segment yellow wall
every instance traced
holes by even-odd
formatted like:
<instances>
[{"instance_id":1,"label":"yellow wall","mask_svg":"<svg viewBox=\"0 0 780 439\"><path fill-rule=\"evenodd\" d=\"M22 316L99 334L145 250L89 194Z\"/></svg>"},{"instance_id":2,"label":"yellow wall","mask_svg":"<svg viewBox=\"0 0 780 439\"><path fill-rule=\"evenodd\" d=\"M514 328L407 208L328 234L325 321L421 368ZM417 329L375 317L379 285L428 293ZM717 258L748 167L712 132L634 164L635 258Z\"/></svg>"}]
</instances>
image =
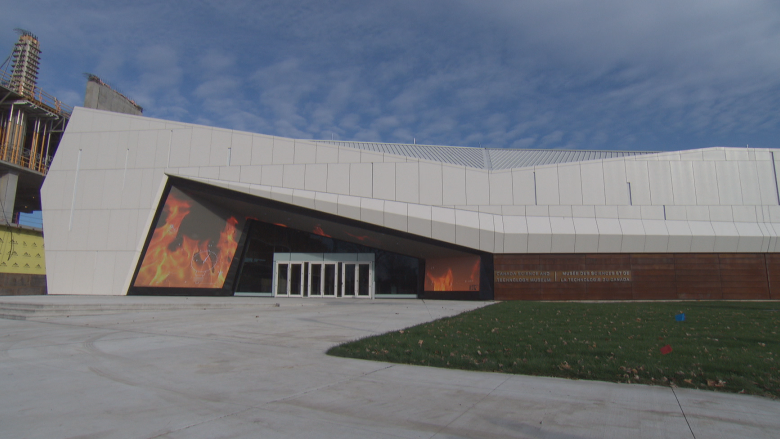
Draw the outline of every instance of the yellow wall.
<instances>
[{"instance_id":1,"label":"yellow wall","mask_svg":"<svg viewBox=\"0 0 780 439\"><path fill-rule=\"evenodd\" d=\"M45 263L44 244L42 232L6 226L0 226L0 273L15 273L38 274L45 275Z\"/></svg>"}]
</instances>

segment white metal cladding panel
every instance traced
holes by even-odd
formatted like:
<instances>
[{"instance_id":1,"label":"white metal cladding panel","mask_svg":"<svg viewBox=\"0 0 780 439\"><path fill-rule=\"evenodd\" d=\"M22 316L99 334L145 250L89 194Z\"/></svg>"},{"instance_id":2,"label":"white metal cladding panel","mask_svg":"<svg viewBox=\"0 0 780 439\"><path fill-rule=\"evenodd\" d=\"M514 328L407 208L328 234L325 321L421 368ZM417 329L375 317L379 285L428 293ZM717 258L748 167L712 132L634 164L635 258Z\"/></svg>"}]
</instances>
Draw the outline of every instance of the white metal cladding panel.
<instances>
[{"instance_id":1,"label":"white metal cladding panel","mask_svg":"<svg viewBox=\"0 0 780 439\"><path fill-rule=\"evenodd\" d=\"M294 140L280 137L274 137L273 144L273 164L294 164Z\"/></svg>"},{"instance_id":2,"label":"white metal cladding panel","mask_svg":"<svg viewBox=\"0 0 780 439\"><path fill-rule=\"evenodd\" d=\"M283 182L283 177L284 165L266 165L262 167L261 176L261 181L263 185L270 186L282 186Z\"/></svg>"},{"instance_id":3,"label":"white metal cladding panel","mask_svg":"<svg viewBox=\"0 0 780 439\"><path fill-rule=\"evenodd\" d=\"M526 219L528 230L528 253L550 253L552 245L552 231L548 217L527 217Z\"/></svg>"},{"instance_id":4,"label":"white metal cladding panel","mask_svg":"<svg viewBox=\"0 0 780 439\"><path fill-rule=\"evenodd\" d=\"M328 146L318 145L316 152L316 159L317 163L338 163L338 154L339 152L337 148Z\"/></svg>"},{"instance_id":5,"label":"white metal cladding panel","mask_svg":"<svg viewBox=\"0 0 780 439\"><path fill-rule=\"evenodd\" d=\"M621 252L621 248L622 232L620 226L619 219L601 218L596 219L599 231L599 243L598 252L603 253L617 253Z\"/></svg>"},{"instance_id":6,"label":"white metal cladding panel","mask_svg":"<svg viewBox=\"0 0 780 439\"><path fill-rule=\"evenodd\" d=\"M687 221L666 221L666 226L669 233L668 252L675 253L683 253L690 252L691 248L691 231Z\"/></svg>"},{"instance_id":7,"label":"white metal cladding panel","mask_svg":"<svg viewBox=\"0 0 780 439\"><path fill-rule=\"evenodd\" d=\"M593 161L595 162L583 163L580 165L582 194L582 204L587 205L603 205L606 203L604 186L604 176L603 165L601 161Z\"/></svg>"},{"instance_id":8,"label":"white metal cladding panel","mask_svg":"<svg viewBox=\"0 0 780 439\"><path fill-rule=\"evenodd\" d=\"M572 216L576 218L595 218L595 206L589 205L584 206L572 206Z\"/></svg>"},{"instance_id":9,"label":"white metal cladding panel","mask_svg":"<svg viewBox=\"0 0 780 439\"><path fill-rule=\"evenodd\" d=\"M229 157L232 162L231 132L226 130L218 129L211 129L211 136L209 160L209 166L227 166ZM228 155L228 148L231 148L230 153L231 158Z\"/></svg>"},{"instance_id":10,"label":"white metal cladding panel","mask_svg":"<svg viewBox=\"0 0 780 439\"><path fill-rule=\"evenodd\" d=\"M528 249L528 227L525 217L515 216L505 216L503 218L505 239L504 237L504 251L508 253L525 253Z\"/></svg>"},{"instance_id":11,"label":"white metal cladding panel","mask_svg":"<svg viewBox=\"0 0 780 439\"><path fill-rule=\"evenodd\" d=\"M710 221L710 212L708 206L686 206L686 218L690 221Z\"/></svg>"},{"instance_id":12,"label":"white metal cladding panel","mask_svg":"<svg viewBox=\"0 0 780 439\"><path fill-rule=\"evenodd\" d=\"M303 164L316 163L316 146L311 143L303 141L294 141L294 163Z\"/></svg>"},{"instance_id":13,"label":"white metal cladding panel","mask_svg":"<svg viewBox=\"0 0 780 439\"><path fill-rule=\"evenodd\" d=\"M446 166L442 166L443 196L443 205L466 205L466 179L465 168L461 167Z\"/></svg>"},{"instance_id":14,"label":"white metal cladding panel","mask_svg":"<svg viewBox=\"0 0 780 439\"><path fill-rule=\"evenodd\" d=\"M645 237L645 231L641 220L635 219L619 219L622 237L621 242L621 252L638 253L644 251Z\"/></svg>"},{"instance_id":15,"label":"white metal cladding panel","mask_svg":"<svg viewBox=\"0 0 780 439\"><path fill-rule=\"evenodd\" d=\"M715 205L720 204L718 190L718 186L715 162L711 161L702 161L700 162L693 162L693 168L696 187L696 194L697 204L702 205ZM738 184L738 180L735 184Z\"/></svg>"},{"instance_id":16,"label":"white metal cladding panel","mask_svg":"<svg viewBox=\"0 0 780 439\"><path fill-rule=\"evenodd\" d=\"M505 238L503 220L503 215L493 215L495 235L494 233L494 248L496 253L504 253L504 244Z\"/></svg>"},{"instance_id":17,"label":"white metal cladding panel","mask_svg":"<svg viewBox=\"0 0 780 439\"><path fill-rule=\"evenodd\" d=\"M738 162L720 161L715 162L717 177L717 186L720 204L725 205L739 205L743 204L741 182Z\"/></svg>"},{"instance_id":18,"label":"white metal cladding panel","mask_svg":"<svg viewBox=\"0 0 780 439\"><path fill-rule=\"evenodd\" d=\"M594 206L595 212L595 216L598 218L607 218L618 219L618 211L617 206Z\"/></svg>"},{"instance_id":19,"label":"white metal cladding panel","mask_svg":"<svg viewBox=\"0 0 780 439\"><path fill-rule=\"evenodd\" d=\"M713 252L715 244L715 232L709 221L689 221L688 223L691 231L691 235L692 239L691 244L691 252Z\"/></svg>"},{"instance_id":20,"label":"white metal cladding panel","mask_svg":"<svg viewBox=\"0 0 780 439\"><path fill-rule=\"evenodd\" d=\"M256 165L273 164L273 137L258 135L252 135L252 149L251 164Z\"/></svg>"},{"instance_id":21,"label":"white metal cladding panel","mask_svg":"<svg viewBox=\"0 0 780 439\"><path fill-rule=\"evenodd\" d=\"M328 164L307 164L305 167L305 190L320 191L327 186ZM253 183L258 183L254 181L250 181Z\"/></svg>"},{"instance_id":22,"label":"white metal cladding panel","mask_svg":"<svg viewBox=\"0 0 780 439\"><path fill-rule=\"evenodd\" d=\"M303 207L311 209L316 209L315 201L316 193L312 191L300 190L293 190L293 204ZM251 189L246 191L247 192L251 192Z\"/></svg>"},{"instance_id":23,"label":"white metal cladding panel","mask_svg":"<svg viewBox=\"0 0 780 439\"><path fill-rule=\"evenodd\" d=\"M70 204L72 197L73 182L75 175L75 171L52 171L50 170L47 175L41 188L41 197L45 200L46 206L46 210L53 210L66 209L70 208Z\"/></svg>"},{"instance_id":24,"label":"white metal cladding panel","mask_svg":"<svg viewBox=\"0 0 780 439\"><path fill-rule=\"evenodd\" d=\"M124 170L107 170L106 173L102 190L101 201L100 209L116 209L121 208L121 197L124 181Z\"/></svg>"},{"instance_id":25,"label":"white metal cladding panel","mask_svg":"<svg viewBox=\"0 0 780 439\"><path fill-rule=\"evenodd\" d=\"M598 235L599 237L598 227L595 218L574 217L573 221L575 232L575 252L580 253L594 253L598 251Z\"/></svg>"},{"instance_id":26,"label":"white metal cladding panel","mask_svg":"<svg viewBox=\"0 0 780 439\"><path fill-rule=\"evenodd\" d=\"M305 189L305 174L306 166L300 164L298 165L283 165L283 186L287 188L298 189ZM223 177L219 179L225 180Z\"/></svg>"},{"instance_id":27,"label":"white metal cladding panel","mask_svg":"<svg viewBox=\"0 0 780 439\"><path fill-rule=\"evenodd\" d=\"M192 138L193 130L189 129L182 130L173 130L170 146L168 165L166 166L175 167L184 167L189 166L190 146Z\"/></svg>"},{"instance_id":28,"label":"white metal cladding panel","mask_svg":"<svg viewBox=\"0 0 780 439\"><path fill-rule=\"evenodd\" d=\"M641 206L641 219L657 219L664 220L664 212L665 206Z\"/></svg>"},{"instance_id":29,"label":"white metal cladding panel","mask_svg":"<svg viewBox=\"0 0 780 439\"><path fill-rule=\"evenodd\" d=\"M713 251L718 252L734 252L737 250L739 241L739 235L736 227L733 222L714 222L709 224L715 236L713 248Z\"/></svg>"},{"instance_id":30,"label":"white metal cladding panel","mask_svg":"<svg viewBox=\"0 0 780 439\"><path fill-rule=\"evenodd\" d=\"M373 197L376 198L388 200L395 200L395 163L373 163Z\"/></svg>"},{"instance_id":31,"label":"white metal cladding panel","mask_svg":"<svg viewBox=\"0 0 780 439\"><path fill-rule=\"evenodd\" d=\"M152 131L144 131L137 134L136 142L132 143L129 137L126 152L127 162L128 168L150 168L156 166L155 159L157 152L157 141L158 135L163 133ZM125 162L120 152L117 159ZM163 145L167 155L168 144Z\"/></svg>"},{"instance_id":32,"label":"white metal cladding panel","mask_svg":"<svg viewBox=\"0 0 780 439\"><path fill-rule=\"evenodd\" d=\"M352 195L369 198L372 197L373 177L373 163L354 163L350 165L350 194Z\"/></svg>"},{"instance_id":33,"label":"white metal cladding panel","mask_svg":"<svg viewBox=\"0 0 780 439\"><path fill-rule=\"evenodd\" d=\"M514 204L519 205L534 205L536 202L534 182L534 170L512 170L512 191Z\"/></svg>"},{"instance_id":34,"label":"white metal cladding panel","mask_svg":"<svg viewBox=\"0 0 780 439\"><path fill-rule=\"evenodd\" d=\"M733 222L734 220L732 206L709 206L709 217L710 221L724 221Z\"/></svg>"},{"instance_id":35,"label":"white metal cladding panel","mask_svg":"<svg viewBox=\"0 0 780 439\"><path fill-rule=\"evenodd\" d=\"M752 223L734 222L735 225L739 234L738 252L762 252L764 237L762 232L757 223Z\"/></svg>"},{"instance_id":36,"label":"white metal cladding panel","mask_svg":"<svg viewBox=\"0 0 780 439\"><path fill-rule=\"evenodd\" d=\"M211 142L213 129L209 129L197 127L192 129L192 137L189 145L189 160L186 166L208 166L211 153Z\"/></svg>"},{"instance_id":37,"label":"white metal cladding panel","mask_svg":"<svg viewBox=\"0 0 780 439\"><path fill-rule=\"evenodd\" d=\"M617 206L618 210L618 218L623 219L642 219L641 208L644 206L634 206L628 205L630 206Z\"/></svg>"},{"instance_id":38,"label":"white metal cladding panel","mask_svg":"<svg viewBox=\"0 0 780 439\"><path fill-rule=\"evenodd\" d=\"M628 186L625 173L625 165L623 161L607 161L603 163L605 192L606 205L629 205L628 192Z\"/></svg>"},{"instance_id":39,"label":"white metal cladding panel","mask_svg":"<svg viewBox=\"0 0 780 439\"><path fill-rule=\"evenodd\" d=\"M564 205L556 206L548 206L549 216L554 217L572 217L572 206L568 205Z\"/></svg>"},{"instance_id":40,"label":"white metal cladding panel","mask_svg":"<svg viewBox=\"0 0 780 439\"><path fill-rule=\"evenodd\" d=\"M659 220L643 220L642 222L645 233L645 239L644 252L650 253L667 252L669 236L665 221Z\"/></svg>"},{"instance_id":41,"label":"white metal cladding panel","mask_svg":"<svg viewBox=\"0 0 780 439\"><path fill-rule=\"evenodd\" d=\"M356 163L361 162L360 151L346 148L339 148L339 156L338 158L340 163Z\"/></svg>"},{"instance_id":42,"label":"white metal cladding panel","mask_svg":"<svg viewBox=\"0 0 780 439\"><path fill-rule=\"evenodd\" d=\"M479 213L479 249L488 252L495 252L495 226L492 214L483 213Z\"/></svg>"},{"instance_id":43,"label":"white metal cladding panel","mask_svg":"<svg viewBox=\"0 0 780 439\"><path fill-rule=\"evenodd\" d=\"M774 162L770 161L760 161L755 162L761 197L762 204L767 205L778 205L780 202L780 197L778 194L778 190L775 173Z\"/></svg>"},{"instance_id":44,"label":"white metal cladding panel","mask_svg":"<svg viewBox=\"0 0 780 439\"><path fill-rule=\"evenodd\" d=\"M732 206L732 210L735 222L754 222L758 221L757 214L755 206Z\"/></svg>"},{"instance_id":45,"label":"white metal cladding panel","mask_svg":"<svg viewBox=\"0 0 780 439\"><path fill-rule=\"evenodd\" d=\"M360 207L360 198L344 195L339 195L338 200L338 212L339 216L348 218L356 220L360 220L361 216Z\"/></svg>"},{"instance_id":46,"label":"white metal cladding panel","mask_svg":"<svg viewBox=\"0 0 780 439\"><path fill-rule=\"evenodd\" d=\"M674 204L679 205L696 205L696 190L694 182L694 176L692 163L688 161L670 161L673 193L674 195Z\"/></svg>"},{"instance_id":47,"label":"white metal cladding panel","mask_svg":"<svg viewBox=\"0 0 780 439\"><path fill-rule=\"evenodd\" d=\"M555 205L559 204L558 172L557 166L547 166L543 167L535 168L537 203L540 205Z\"/></svg>"},{"instance_id":48,"label":"white metal cladding panel","mask_svg":"<svg viewBox=\"0 0 780 439\"><path fill-rule=\"evenodd\" d=\"M674 192L672 188L672 170L669 161L647 161L647 171L650 183L650 197L654 205L663 205L674 204Z\"/></svg>"},{"instance_id":49,"label":"white metal cladding panel","mask_svg":"<svg viewBox=\"0 0 780 439\"><path fill-rule=\"evenodd\" d=\"M474 205L489 204L490 200L490 189L488 173L487 171L476 170L466 168L466 200L468 205Z\"/></svg>"},{"instance_id":50,"label":"white metal cladding panel","mask_svg":"<svg viewBox=\"0 0 780 439\"><path fill-rule=\"evenodd\" d=\"M396 200L412 203L419 203L419 174L418 163L413 162L411 163L396 163Z\"/></svg>"},{"instance_id":51,"label":"white metal cladding panel","mask_svg":"<svg viewBox=\"0 0 780 439\"><path fill-rule=\"evenodd\" d=\"M320 192L315 195L315 203L316 209L328 213L337 214L338 210L338 196L334 194L322 193Z\"/></svg>"},{"instance_id":52,"label":"white metal cladding panel","mask_svg":"<svg viewBox=\"0 0 780 439\"><path fill-rule=\"evenodd\" d=\"M631 204L636 206L652 204L649 179L647 161L632 161L625 161L626 177L631 187L630 200Z\"/></svg>"},{"instance_id":53,"label":"white metal cladding panel","mask_svg":"<svg viewBox=\"0 0 780 439\"><path fill-rule=\"evenodd\" d=\"M430 205L442 205L443 190L442 185L442 166L439 164L420 162L419 167L420 193L420 203Z\"/></svg>"},{"instance_id":54,"label":"white metal cladding panel","mask_svg":"<svg viewBox=\"0 0 780 439\"><path fill-rule=\"evenodd\" d=\"M398 202L386 201L384 204L384 219L385 227L387 227L402 231L408 231L408 215L407 204Z\"/></svg>"},{"instance_id":55,"label":"white metal cladding panel","mask_svg":"<svg viewBox=\"0 0 780 439\"><path fill-rule=\"evenodd\" d=\"M431 238L432 228L432 210L431 206L424 206L416 204L408 204L408 232L410 233Z\"/></svg>"},{"instance_id":56,"label":"white metal cladding panel","mask_svg":"<svg viewBox=\"0 0 780 439\"><path fill-rule=\"evenodd\" d=\"M432 207L432 238L443 241L453 243L456 241L456 225L455 210L437 207Z\"/></svg>"},{"instance_id":57,"label":"white metal cladding panel","mask_svg":"<svg viewBox=\"0 0 780 439\"><path fill-rule=\"evenodd\" d=\"M100 210L92 210L89 214L90 232L87 241L87 250L106 250L108 238L109 228L110 210L106 209L102 209Z\"/></svg>"},{"instance_id":58,"label":"white metal cladding panel","mask_svg":"<svg viewBox=\"0 0 780 439\"><path fill-rule=\"evenodd\" d=\"M361 162L365 163L384 162L384 154L365 151L360 151Z\"/></svg>"},{"instance_id":59,"label":"white metal cladding panel","mask_svg":"<svg viewBox=\"0 0 780 439\"><path fill-rule=\"evenodd\" d=\"M361 221L382 226L384 223L384 201L368 198L363 198L361 201Z\"/></svg>"},{"instance_id":60,"label":"white metal cladding panel","mask_svg":"<svg viewBox=\"0 0 780 439\"><path fill-rule=\"evenodd\" d=\"M459 210L455 210L456 230L456 244L476 249L479 248L480 239L479 232L479 213L467 211L457 209Z\"/></svg>"},{"instance_id":61,"label":"white metal cladding panel","mask_svg":"<svg viewBox=\"0 0 780 439\"><path fill-rule=\"evenodd\" d=\"M560 204L565 205L579 205L583 204L583 192L581 182L580 166L577 162L573 164L562 164L558 166L558 183L560 198Z\"/></svg>"},{"instance_id":62,"label":"white metal cladding panel","mask_svg":"<svg viewBox=\"0 0 780 439\"><path fill-rule=\"evenodd\" d=\"M97 209L101 208L106 171L102 170L94 170L86 169L80 171L78 184L76 204L75 205L76 209Z\"/></svg>"},{"instance_id":63,"label":"white metal cladding panel","mask_svg":"<svg viewBox=\"0 0 780 439\"><path fill-rule=\"evenodd\" d=\"M116 156L120 143L122 148L123 156L126 149L127 141L129 132L120 132L118 133L101 133L99 148L95 152L96 156L95 167L99 169L111 169L115 167ZM137 137L137 132L133 134Z\"/></svg>"},{"instance_id":64,"label":"white metal cladding panel","mask_svg":"<svg viewBox=\"0 0 780 439\"><path fill-rule=\"evenodd\" d=\"M572 218L552 217L549 220L552 233L551 246L551 251L554 253L571 253L575 251L575 226Z\"/></svg>"},{"instance_id":65,"label":"white metal cladding panel","mask_svg":"<svg viewBox=\"0 0 780 439\"><path fill-rule=\"evenodd\" d=\"M754 150L748 150L740 148L739 149L733 148L726 148L725 153L726 160L735 161L747 161L755 159L755 155Z\"/></svg>"},{"instance_id":66,"label":"white metal cladding panel","mask_svg":"<svg viewBox=\"0 0 780 439\"><path fill-rule=\"evenodd\" d=\"M742 203L748 205L758 205L762 204L761 199L761 191L757 169L756 162L750 161L741 161L736 162L738 167L738 178L740 182L741 189Z\"/></svg>"},{"instance_id":67,"label":"white metal cladding panel","mask_svg":"<svg viewBox=\"0 0 780 439\"><path fill-rule=\"evenodd\" d=\"M246 166L251 164L252 146L252 137L246 134L232 133L230 144L231 151L230 156L230 165Z\"/></svg>"},{"instance_id":68,"label":"white metal cladding panel","mask_svg":"<svg viewBox=\"0 0 780 439\"><path fill-rule=\"evenodd\" d=\"M349 194L349 170L350 164L344 164L341 163L337 164L328 164L328 173L327 192L332 193L347 195Z\"/></svg>"},{"instance_id":69,"label":"white metal cladding panel","mask_svg":"<svg viewBox=\"0 0 780 439\"><path fill-rule=\"evenodd\" d=\"M512 173L508 171L489 173L490 197L489 203L494 206L509 205L513 204L513 182Z\"/></svg>"}]
</instances>

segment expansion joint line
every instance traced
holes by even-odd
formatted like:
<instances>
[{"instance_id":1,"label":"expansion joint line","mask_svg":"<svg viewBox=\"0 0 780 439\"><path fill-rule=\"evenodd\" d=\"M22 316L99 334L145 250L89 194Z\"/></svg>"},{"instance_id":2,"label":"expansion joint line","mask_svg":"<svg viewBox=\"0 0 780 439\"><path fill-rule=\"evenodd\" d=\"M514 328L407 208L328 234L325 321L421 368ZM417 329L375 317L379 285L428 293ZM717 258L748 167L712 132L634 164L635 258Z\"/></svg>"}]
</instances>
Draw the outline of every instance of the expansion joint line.
<instances>
[{"instance_id":1,"label":"expansion joint line","mask_svg":"<svg viewBox=\"0 0 780 439\"><path fill-rule=\"evenodd\" d=\"M696 439L696 437L687 418L687 415L685 414L680 402L679 399L676 394L675 389L672 385L671 388L679 407L688 427L693 439Z\"/></svg>"}]
</instances>

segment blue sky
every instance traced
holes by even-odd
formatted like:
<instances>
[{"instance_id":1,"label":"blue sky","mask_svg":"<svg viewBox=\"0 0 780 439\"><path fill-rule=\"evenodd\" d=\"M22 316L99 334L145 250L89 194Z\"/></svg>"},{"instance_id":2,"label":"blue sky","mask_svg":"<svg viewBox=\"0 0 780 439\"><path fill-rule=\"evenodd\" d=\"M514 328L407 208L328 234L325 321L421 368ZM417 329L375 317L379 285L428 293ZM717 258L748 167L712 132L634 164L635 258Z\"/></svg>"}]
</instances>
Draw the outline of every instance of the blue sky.
<instances>
[{"instance_id":1,"label":"blue sky","mask_svg":"<svg viewBox=\"0 0 780 439\"><path fill-rule=\"evenodd\" d=\"M660 1L460 1L456 0L378 1L303 0L269 1L200 0L140 1L4 1L0 16L0 57L9 56L17 36L12 29L25 28L39 37L43 51L39 85L69 104L82 105L86 72L95 73L140 103L148 116L289 137L393 142L496 147L641 150L669 150L716 146L778 147L780 128L780 1Z\"/></svg>"}]
</instances>

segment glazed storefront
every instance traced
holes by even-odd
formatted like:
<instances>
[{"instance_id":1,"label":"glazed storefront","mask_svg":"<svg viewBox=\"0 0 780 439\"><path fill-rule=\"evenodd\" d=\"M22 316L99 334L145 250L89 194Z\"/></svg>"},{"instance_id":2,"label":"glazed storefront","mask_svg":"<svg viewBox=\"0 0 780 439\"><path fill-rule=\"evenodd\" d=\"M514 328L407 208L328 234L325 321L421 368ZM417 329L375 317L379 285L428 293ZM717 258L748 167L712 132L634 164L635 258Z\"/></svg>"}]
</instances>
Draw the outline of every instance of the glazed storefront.
<instances>
[{"instance_id":1,"label":"glazed storefront","mask_svg":"<svg viewBox=\"0 0 780 439\"><path fill-rule=\"evenodd\" d=\"M276 201L252 196L172 177L168 183L135 272L128 295L191 295L323 298L417 298L492 299L492 255Z\"/></svg>"}]
</instances>

